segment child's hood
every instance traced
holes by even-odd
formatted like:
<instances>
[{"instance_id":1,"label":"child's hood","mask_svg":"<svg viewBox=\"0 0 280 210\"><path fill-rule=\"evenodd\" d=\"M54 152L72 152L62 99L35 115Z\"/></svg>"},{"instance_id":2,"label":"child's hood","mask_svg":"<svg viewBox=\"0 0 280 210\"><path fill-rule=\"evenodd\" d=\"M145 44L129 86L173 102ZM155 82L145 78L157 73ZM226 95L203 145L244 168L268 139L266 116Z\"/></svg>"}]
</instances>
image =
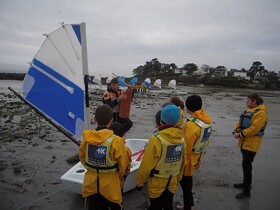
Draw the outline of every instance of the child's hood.
<instances>
[{"instance_id":1,"label":"child's hood","mask_svg":"<svg viewBox=\"0 0 280 210\"><path fill-rule=\"evenodd\" d=\"M112 130L107 129L103 129L101 130L97 130L99 131L93 130L85 130L83 133L83 139L88 143L95 145L97 145L103 142L111 136L112 136L113 132Z\"/></svg>"},{"instance_id":2,"label":"child's hood","mask_svg":"<svg viewBox=\"0 0 280 210\"><path fill-rule=\"evenodd\" d=\"M207 124L211 124L211 119L209 115L203 110L202 109L197 111L192 115L192 117L196 117L201 120L205 123Z\"/></svg>"}]
</instances>

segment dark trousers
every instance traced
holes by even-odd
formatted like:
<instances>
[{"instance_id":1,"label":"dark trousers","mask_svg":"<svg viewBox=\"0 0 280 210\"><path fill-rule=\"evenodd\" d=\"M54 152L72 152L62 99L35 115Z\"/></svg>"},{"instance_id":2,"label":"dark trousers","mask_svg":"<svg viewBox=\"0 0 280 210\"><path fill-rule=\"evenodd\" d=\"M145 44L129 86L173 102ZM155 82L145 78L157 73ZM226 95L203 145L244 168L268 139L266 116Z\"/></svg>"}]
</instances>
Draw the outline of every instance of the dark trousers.
<instances>
[{"instance_id":1,"label":"dark trousers","mask_svg":"<svg viewBox=\"0 0 280 210\"><path fill-rule=\"evenodd\" d=\"M115 203L111 202L98 193L94 194L87 197L88 206L88 210L109 210L110 207L110 210L122 210L122 207L117 203Z\"/></svg>"},{"instance_id":2,"label":"dark trousers","mask_svg":"<svg viewBox=\"0 0 280 210\"><path fill-rule=\"evenodd\" d=\"M113 116L114 122L118 122L122 124L124 129L124 133L128 132L133 125L133 122L128 118L121 118L119 117L119 113L113 113Z\"/></svg>"},{"instance_id":3,"label":"dark trousers","mask_svg":"<svg viewBox=\"0 0 280 210\"><path fill-rule=\"evenodd\" d=\"M244 190L246 191L250 191L251 187L252 179L252 163L256 154L256 152L249 151L247 150L241 149L241 152L243 157L242 164L243 172L243 176Z\"/></svg>"},{"instance_id":4,"label":"dark trousers","mask_svg":"<svg viewBox=\"0 0 280 210\"><path fill-rule=\"evenodd\" d=\"M150 210L163 210L161 209L168 210L173 210L173 198L174 194L168 191L168 189L165 189L161 195L157 198L150 198Z\"/></svg>"},{"instance_id":5,"label":"dark trousers","mask_svg":"<svg viewBox=\"0 0 280 210\"><path fill-rule=\"evenodd\" d=\"M193 196L192 191L193 181L192 176L183 176L181 181L180 182L181 187L183 192L184 210L190 210L192 206L194 206Z\"/></svg>"}]
</instances>

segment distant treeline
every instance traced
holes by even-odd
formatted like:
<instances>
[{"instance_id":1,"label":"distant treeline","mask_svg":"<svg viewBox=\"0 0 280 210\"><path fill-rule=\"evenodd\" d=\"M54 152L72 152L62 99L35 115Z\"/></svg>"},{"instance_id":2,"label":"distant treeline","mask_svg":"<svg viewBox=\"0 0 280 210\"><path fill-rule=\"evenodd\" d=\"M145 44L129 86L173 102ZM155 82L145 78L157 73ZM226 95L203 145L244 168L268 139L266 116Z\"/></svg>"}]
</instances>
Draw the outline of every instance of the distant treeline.
<instances>
[{"instance_id":1,"label":"distant treeline","mask_svg":"<svg viewBox=\"0 0 280 210\"><path fill-rule=\"evenodd\" d=\"M280 90L280 81L260 83L251 83L247 80L239 80L238 78L234 77L229 77L215 78L209 77L189 76L191 75L185 76L173 74L160 74L162 75L152 76L148 77L152 80L152 84L156 79L162 79L162 82L163 86L167 86L168 82L172 79L176 80L178 85L196 85L203 84L205 85L231 87L244 88L263 89ZM0 72L0 80L23 80L26 74L24 73L12 73ZM147 78L142 75L136 75L137 79L138 77L138 82L140 83L144 82L145 78ZM105 86L107 77L103 78L101 78L101 82ZM129 83L130 79L131 78L126 78L126 83Z\"/></svg>"},{"instance_id":2,"label":"distant treeline","mask_svg":"<svg viewBox=\"0 0 280 210\"><path fill-rule=\"evenodd\" d=\"M25 73L14 73L0 72L0 80L23 80L25 76Z\"/></svg>"}]
</instances>

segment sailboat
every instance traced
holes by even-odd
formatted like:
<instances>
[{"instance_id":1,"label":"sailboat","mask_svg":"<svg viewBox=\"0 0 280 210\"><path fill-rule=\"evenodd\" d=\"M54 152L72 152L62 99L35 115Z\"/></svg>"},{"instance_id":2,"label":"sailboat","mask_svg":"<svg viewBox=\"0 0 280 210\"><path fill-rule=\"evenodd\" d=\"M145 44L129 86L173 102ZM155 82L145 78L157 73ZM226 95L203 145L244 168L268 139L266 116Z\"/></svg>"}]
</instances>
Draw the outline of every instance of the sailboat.
<instances>
[{"instance_id":1,"label":"sailboat","mask_svg":"<svg viewBox=\"0 0 280 210\"><path fill-rule=\"evenodd\" d=\"M175 90L176 90L176 81L177 80L173 79L169 81L168 86L169 87Z\"/></svg>"},{"instance_id":2,"label":"sailboat","mask_svg":"<svg viewBox=\"0 0 280 210\"><path fill-rule=\"evenodd\" d=\"M72 141L79 146L82 138L82 132L87 129L91 129L90 124L89 93L88 94L89 84L89 79L87 53L86 23L74 24L67 24L61 23L61 27L54 31L48 34L43 34L47 37L33 59L26 75L23 81L22 87L19 93L9 87L11 91ZM130 174L127 178L125 184L124 193L135 188L135 175L140 165L147 139L126 139L127 145L133 153L133 160ZM86 170L83 165L79 162L63 175L60 178L65 182L75 183L71 189L81 195L82 184Z\"/></svg>"},{"instance_id":3,"label":"sailboat","mask_svg":"<svg viewBox=\"0 0 280 210\"><path fill-rule=\"evenodd\" d=\"M161 79L157 79L157 81L156 79L153 85L153 86L158 88L161 89L161 83L162 83Z\"/></svg>"}]
</instances>

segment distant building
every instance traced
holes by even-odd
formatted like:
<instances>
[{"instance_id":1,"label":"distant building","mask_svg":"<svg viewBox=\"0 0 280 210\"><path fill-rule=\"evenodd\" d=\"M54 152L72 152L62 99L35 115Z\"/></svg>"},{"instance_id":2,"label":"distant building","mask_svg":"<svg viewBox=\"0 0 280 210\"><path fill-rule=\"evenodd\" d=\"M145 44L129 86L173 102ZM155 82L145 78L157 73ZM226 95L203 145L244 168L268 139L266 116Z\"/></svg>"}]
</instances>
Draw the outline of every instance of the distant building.
<instances>
[{"instance_id":1,"label":"distant building","mask_svg":"<svg viewBox=\"0 0 280 210\"><path fill-rule=\"evenodd\" d=\"M205 74L205 73L201 68L199 69L198 70L193 72L193 75L197 75L201 76Z\"/></svg>"},{"instance_id":2,"label":"distant building","mask_svg":"<svg viewBox=\"0 0 280 210\"><path fill-rule=\"evenodd\" d=\"M267 81L268 79L268 71L266 70L265 69L261 62L257 61L253 63L253 64L249 70L248 75L250 76L250 80L252 81L256 80L263 81Z\"/></svg>"},{"instance_id":3,"label":"distant building","mask_svg":"<svg viewBox=\"0 0 280 210\"><path fill-rule=\"evenodd\" d=\"M238 70L234 72L233 75L235 77L242 78L248 80L250 80L250 78L251 77L247 76L247 72L245 71L240 71Z\"/></svg>"},{"instance_id":4,"label":"distant building","mask_svg":"<svg viewBox=\"0 0 280 210\"><path fill-rule=\"evenodd\" d=\"M201 72L202 70L203 75L206 74L210 74L211 73L211 69L212 69L214 68L208 65L204 64L200 67Z\"/></svg>"},{"instance_id":5,"label":"distant building","mask_svg":"<svg viewBox=\"0 0 280 210\"><path fill-rule=\"evenodd\" d=\"M268 79L268 71L266 70L262 71L257 71L254 76L255 81L256 80L267 81Z\"/></svg>"},{"instance_id":6,"label":"distant building","mask_svg":"<svg viewBox=\"0 0 280 210\"><path fill-rule=\"evenodd\" d=\"M215 70L213 76L215 77L219 77L217 78L221 77L225 77L228 76L228 72L226 68L223 66L218 66Z\"/></svg>"},{"instance_id":7,"label":"distant building","mask_svg":"<svg viewBox=\"0 0 280 210\"><path fill-rule=\"evenodd\" d=\"M174 73L177 74L183 75L187 75L187 70L186 70L182 68L177 68L179 69L175 69Z\"/></svg>"}]
</instances>

